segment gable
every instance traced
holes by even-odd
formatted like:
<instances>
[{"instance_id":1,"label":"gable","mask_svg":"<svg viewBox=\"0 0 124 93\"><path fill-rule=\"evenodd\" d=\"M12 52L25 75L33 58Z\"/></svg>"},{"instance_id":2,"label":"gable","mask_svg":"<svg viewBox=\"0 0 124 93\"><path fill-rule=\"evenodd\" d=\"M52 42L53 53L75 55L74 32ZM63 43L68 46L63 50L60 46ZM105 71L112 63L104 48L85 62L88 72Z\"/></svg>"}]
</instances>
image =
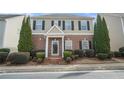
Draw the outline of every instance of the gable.
<instances>
[{"instance_id":1,"label":"gable","mask_svg":"<svg viewBox=\"0 0 124 93\"><path fill-rule=\"evenodd\" d=\"M62 33L60 30L55 27L48 33Z\"/></svg>"},{"instance_id":2,"label":"gable","mask_svg":"<svg viewBox=\"0 0 124 93\"><path fill-rule=\"evenodd\" d=\"M64 33L60 28L55 25L54 26L50 28L51 29L47 32L48 36L50 34L58 34L63 35Z\"/></svg>"}]
</instances>

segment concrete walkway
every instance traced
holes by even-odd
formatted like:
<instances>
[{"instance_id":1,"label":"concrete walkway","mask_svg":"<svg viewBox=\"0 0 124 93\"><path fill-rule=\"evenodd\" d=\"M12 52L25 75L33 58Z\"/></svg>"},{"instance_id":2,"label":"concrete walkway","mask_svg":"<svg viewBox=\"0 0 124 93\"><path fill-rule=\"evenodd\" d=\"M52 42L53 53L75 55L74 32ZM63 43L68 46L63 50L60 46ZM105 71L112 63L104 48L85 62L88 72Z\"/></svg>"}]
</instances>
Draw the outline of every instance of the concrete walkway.
<instances>
[{"instance_id":1,"label":"concrete walkway","mask_svg":"<svg viewBox=\"0 0 124 93\"><path fill-rule=\"evenodd\" d=\"M5 73L20 72L49 72L64 71L78 71L93 70L124 70L124 63L106 63L104 64L84 64L68 65L46 65L30 66L0 66L0 73Z\"/></svg>"}]
</instances>

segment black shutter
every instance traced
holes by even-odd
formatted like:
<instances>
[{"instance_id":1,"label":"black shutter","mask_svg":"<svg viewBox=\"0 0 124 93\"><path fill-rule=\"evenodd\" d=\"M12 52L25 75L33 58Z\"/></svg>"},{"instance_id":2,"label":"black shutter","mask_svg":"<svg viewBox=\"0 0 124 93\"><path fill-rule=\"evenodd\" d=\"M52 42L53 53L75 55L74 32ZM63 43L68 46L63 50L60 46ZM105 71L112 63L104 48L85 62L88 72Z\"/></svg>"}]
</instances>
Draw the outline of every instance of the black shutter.
<instances>
[{"instance_id":1,"label":"black shutter","mask_svg":"<svg viewBox=\"0 0 124 93\"><path fill-rule=\"evenodd\" d=\"M79 41L79 48L82 49L82 41Z\"/></svg>"},{"instance_id":2,"label":"black shutter","mask_svg":"<svg viewBox=\"0 0 124 93\"><path fill-rule=\"evenodd\" d=\"M80 31L81 29L81 21L78 21L78 27Z\"/></svg>"},{"instance_id":3,"label":"black shutter","mask_svg":"<svg viewBox=\"0 0 124 93\"><path fill-rule=\"evenodd\" d=\"M72 30L74 30L74 21L71 21Z\"/></svg>"},{"instance_id":4,"label":"black shutter","mask_svg":"<svg viewBox=\"0 0 124 93\"><path fill-rule=\"evenodd\" d=\"M42 30L45 30L45 21L43 19L42 24Z\"/></svg>"},{"instance_id":5,"label":"black shutter","mask_svg":"<svg viewBox=\"0 0 124 93\"><path fill-rule=\"evenodd\" d=\"M59 20L58 22L58 26L61 26L61 21Z\"/></svg>"},{"instance_id":6,"label":"black shutter","mask_svg":"<svg viewBox=\"0 0 124 93\"><path fill-rule=\"evenodd\" d=\"M53 26L54 25L54 21L51 21L51 26Z\"/></svg>"},{"instance_id":7,"label":"black shutter","mask_svg":"<svg viewBox=\"0 0 124 93\"><path fill-rule=\"evenodd\" d=\"M90 25L88 20L87 23L87 30L90 30Z\"/></svg>"},{"instance_id":8,"label":"black shutter","mask_svg":"<svg viewBox=\"0 0 124 93\"><path fill-rule=\"evenodd\" d=\"M89 43L89 49L92 49L92 44L90 40Z\"/></svg>"},{"instance_id":9,"label":"black shutter","mask_svg":"<svg viewBox=\"0 0 124 93\"><path fill-rule=\"evenodd\" d=\"M65 21L63 21L63 30L65 30Z\"/></svg>"},{"instance_id":10,"label":"black shutter","mask_svg":"<svg viewBox=\"0 0 124 93\"><path fill-rule=\"evenodd\" d=\"M37 29L36 28L36 20L33 20L33 30Z\"/></svg>"}]
</instances>

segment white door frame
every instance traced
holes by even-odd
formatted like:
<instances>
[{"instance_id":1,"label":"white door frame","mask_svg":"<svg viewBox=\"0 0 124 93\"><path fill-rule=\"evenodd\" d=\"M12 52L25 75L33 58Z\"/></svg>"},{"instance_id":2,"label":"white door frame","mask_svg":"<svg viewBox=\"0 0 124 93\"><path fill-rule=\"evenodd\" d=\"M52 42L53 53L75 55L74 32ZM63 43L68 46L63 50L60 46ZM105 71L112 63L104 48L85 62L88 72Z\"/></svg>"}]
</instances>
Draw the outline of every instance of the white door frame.
<instances>
[{"instance_id":1,"label":"white door frame","mask_svg":"<svg viewBox=\"0 0 124 93\"><path fill-rule=\"evenodd\" d=\"M51 55L54 56L59 56L59 40L52 40L51 45ZM56 42L57 42L58 49L57 50L57 54L53 54L53 43Z\"/></svg>"}]
</instances>

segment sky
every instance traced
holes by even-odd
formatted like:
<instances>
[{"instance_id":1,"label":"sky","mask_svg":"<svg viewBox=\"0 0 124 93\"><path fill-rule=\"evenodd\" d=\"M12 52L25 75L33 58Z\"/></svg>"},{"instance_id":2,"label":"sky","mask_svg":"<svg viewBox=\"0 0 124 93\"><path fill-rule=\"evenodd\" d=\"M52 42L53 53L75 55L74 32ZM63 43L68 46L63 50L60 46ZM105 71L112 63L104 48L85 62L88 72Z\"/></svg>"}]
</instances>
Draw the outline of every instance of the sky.
<instances>
[{"instance_id":1,"label":"sky","mask_svg":"<svg viewBox=\"0 0 124 93\"><path fill-rule=\"evenodd\" d=\"M84 16L95 17L95 19L97 14L95 13L70 13L74 15ZM35 16L44 15L52 14L50 13L31 13L31 16Z\"/></svg>"}]
</instances>

